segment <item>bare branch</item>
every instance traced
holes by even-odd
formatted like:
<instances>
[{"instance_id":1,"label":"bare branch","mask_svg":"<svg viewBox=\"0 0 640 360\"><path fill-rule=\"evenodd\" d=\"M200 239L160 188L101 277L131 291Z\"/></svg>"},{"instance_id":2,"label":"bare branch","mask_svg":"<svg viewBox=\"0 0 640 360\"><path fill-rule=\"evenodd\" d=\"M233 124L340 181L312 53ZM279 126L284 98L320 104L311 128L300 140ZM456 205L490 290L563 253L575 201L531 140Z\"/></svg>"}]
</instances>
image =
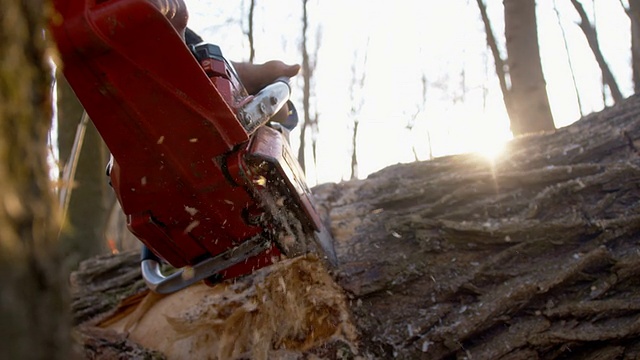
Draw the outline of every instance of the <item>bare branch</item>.
<instances>
[{"instance_id":1,"label":"bare branch","mask_svg":"<svg viewBox=\"0 0 640 360\"><path fill-rule=\"evenodd\" d=\"M253 63L255 58L255 54L254 31L254 26L255 4L255 0L251 0L250 3L249 13L248 20L248 28L247 35L249 43L250 52L249 59L249 63Z\"/></svg>"},{"instance_id":2,"label":"bare branch","mask_svg":"<svg viewBox=\"0 0 640 360\"><path fill-rule=\"evenodd\" d=\"M613 101L616 103L620 102L623 98L618 86L612 73L602 54L599 44L596 31L589 19L581 3L576 0L570 0L581 18L581 22L578 24L585 36L590 47L601 70L602 74L603 80L607 85L610 91Z\"/></svg>"},{"instance_id":3,"label":"bare branch","mask_svg":"<svg viewBox=\"0 0 640 360\"><path fill-rule=\"evenodd\" d=\"M576 80L575 73L572 62L570 54L566 35L564 27L562 24L559 12L556 5L556 1L554 0L553 7L554 5L554 10L562 35L569 68L570 68L571 76L578 105L580 116L584 116L581 99L578 88Z\"/></svg>"},{"instance_id":4,"label":"bare branch","mask_svg":"<svg viewBox=\"0 0 640 360\"><path fill-rule=\"evenodd\" d=\"M483 0L477 0L477 2L481 15L485 29L487 40L487 44L490 49L494 59L496 74L498 78L506 109L509 114L511 113L511 105L510 94L506 79L507 75L505 71L506 65L499 51L494 33L487 12L486 6Z\"/></svg>"}]
</instances>

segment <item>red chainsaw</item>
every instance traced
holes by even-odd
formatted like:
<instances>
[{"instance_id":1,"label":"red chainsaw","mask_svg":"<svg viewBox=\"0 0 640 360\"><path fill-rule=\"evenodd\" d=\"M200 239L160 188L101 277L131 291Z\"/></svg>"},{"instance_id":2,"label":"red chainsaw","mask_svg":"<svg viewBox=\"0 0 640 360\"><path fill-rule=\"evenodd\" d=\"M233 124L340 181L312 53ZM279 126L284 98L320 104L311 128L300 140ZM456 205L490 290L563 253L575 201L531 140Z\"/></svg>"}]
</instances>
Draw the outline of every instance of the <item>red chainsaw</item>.
<instances>
[{"instance_id":1,"label":"red chainsaw","mask_svg":"<svg viewBox=\"0 0 640 360\"><path fill-rule=\"evenodd\" d=\"M146 0L53 0L57 14L53 17L51 32L58 46L65 76L112 153L109 171L110 181L127 219L129 229L144 245L141 265L144 279L152 290L161 293L170 293L202 280L212 283L246 274L273 263L283 256L290 257L316 252L333 264L337 262L332 239L316 209L303 173L288 144L287 129L269 120L289 100L290 88L286 78L272 83L255 95L248 95L233 68L216 45L209 44L187 45L162 11ZM162 259L179 270L168 276L161 272Z\"/></svg>"}]
</instances>

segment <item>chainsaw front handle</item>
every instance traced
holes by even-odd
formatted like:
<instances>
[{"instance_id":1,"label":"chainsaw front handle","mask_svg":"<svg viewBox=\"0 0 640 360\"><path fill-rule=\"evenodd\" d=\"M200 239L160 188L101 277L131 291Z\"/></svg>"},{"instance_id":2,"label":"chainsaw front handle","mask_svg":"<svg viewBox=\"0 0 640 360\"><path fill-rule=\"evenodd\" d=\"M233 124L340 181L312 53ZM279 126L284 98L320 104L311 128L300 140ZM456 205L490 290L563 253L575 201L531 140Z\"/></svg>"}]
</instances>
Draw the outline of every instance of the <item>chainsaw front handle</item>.
<instances>
[{"instance_id":1,"label":"chainsaw front handle","mask_svg":"<svg viewBox=\"0 0 640 360\"><path fill-rule=\"evenodd\" d=\"M261 90L246 104L238 110L238 115L241 123L245 124L245 128L249 134L251 133L271 119L289 100L291 93L291 89L289 83L289 79L285 77L281 77Z\"/></svg>"}]
</instances>

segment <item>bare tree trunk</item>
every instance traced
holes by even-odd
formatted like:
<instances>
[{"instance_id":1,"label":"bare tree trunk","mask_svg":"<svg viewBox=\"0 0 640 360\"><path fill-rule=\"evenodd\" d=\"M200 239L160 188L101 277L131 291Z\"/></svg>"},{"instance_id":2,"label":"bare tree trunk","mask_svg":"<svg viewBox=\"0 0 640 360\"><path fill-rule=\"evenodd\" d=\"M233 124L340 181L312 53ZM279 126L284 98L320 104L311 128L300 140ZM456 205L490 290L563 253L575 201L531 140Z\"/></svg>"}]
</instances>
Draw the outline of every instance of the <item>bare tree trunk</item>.
<instances>
[{"instance_id":1,"label":"bare tree trunk","mask_svg":"<svg viewBox=\"0 0 640 360\"><path fill-rule=\"evenodd\" d=\"M415 126L418 119L420 115L424 115L427 102L427 98L428 86L427 78L424 72L421 77L422 93L421 103L417 107L416 111L410 115L407 123L406 128L410 133L413 132ZM429 159L432 159L432 149L430 136L428 128L426 133L427 137L429 153ZM420 161L416 148L415 141L411 145L411 149L414 156L414 161Z\"/></svg>"},{"instance_id":2,"label":"bare tree trunk","mask_svg":"<svg viewBox=\"0 0 640 360\"><path fill-rule=\"evenodd\" d=\"M631 29L630 27L631 35L632 71L632 77L634 85L634 93L640 93L640 0L629 0L629 8L625 7L624 3L620 0L621 5L630 19Z\"/></svg>"},{"instance_id":3,"label":"bare tree trunk","mask_svg":"<svg viewBox=\"0 0 640 360\"><path fill-rule=\"evenodd\" d=\"M351 158L350 171L351 169L350 180L358 178L357 142L358 132L360 121L360 115L365 102L362 93L364 88L366 79L366 70L368 58L369 45L367 39L367 43L363 51L362 60L359 59L359 53L355 51L351 71L350 96L351 107L350 116L353 122L352 139ZM357 68L360 63L361 68Z\"/></svg>"},{"instance_id":4,"label":"bare tree trunk","mask_svg":"<svg viewBox=\"0 0 640 360\"><path fill-rule=\"evenodd\" d=\"M312 119L310 128L311 130L311 142L313 166L317 170L317 165L318 153L317 143L319 131L319 114L317 110L316 110ZM316 184L317 182L317 171L316 172Z\"/></svg>"},{"instance_id":5,"label":"bare tree trunk","mask_svg":"<svg viewBox=\"0 0 640 360\"><path fill-rule=\"evenodd\" d=\"M350 179L353 180L358 178L358 171L357 148L357 141L359 121L356 117L353 121L352 146L352 150L350 168L351 170Z\"/></svg>"},{"instance_id":6,"label":"bare tree trunk","mask_svg":"<svg viewBox=\"0 0 640 360\"><path fill-rule=\"evenodd\" d=\"M315 101L314 108L314 116L308 120L310 121L311 136L312 144L311 142L313 161L313 165L317 170L317 142L319 134L319 129L320 117L317 106L317 98L314 94L312 95L311 90L314 85L310 83L313 81L313 76L309 80L310 86L309 84L310 91L309 96L309 106L311 106L311 98L313 97ZM316 27L316 40L314 50L312 54L309 58L309 67L312 69L316 69L318 62L318 55L322 40L322 28L319 26ZM313 72L310 74L313 75Z\"/></svg>"},{"instance_id":7,"label":"bare tree trunk","mask_svg":"<svg viewBox=\"0 0 640 360\"><path fill-rule=\"evenodd\" d=\"M565 51L567 57L567 61L571 74L574 92L575 92L578 108L580 116L583 117L584 115L582 107L582 103L578 87L577 85L575 73L569 50L567 38L565 30L561 20L560 14L557 8L555 0L554 1L554 10L562 35Z\"/></svg>"},{"instance_id":8,"label":"bare tree trunk","mask_svg":"<svg viewBox=\"0 0 640 360\"><path fill-rule=\"evenodd\" d=\"M488 44L494 59L496 71L506 109L510 119L512 134L519 135L534 132L553 130L554 126L546 91L546 84L543 74L540 60L535 13L535 0L519 1L505 0L505 32L508 57L507 65L503 60L500 54L487 12L486 7L483 0L477 0L478 5L484 25ZM512 84L509 88L508 81Z\"/></svg>"},{"instance_id":9,"label":"bare tree trunk","mask_svg":"<svg viewBox=\"0 0 640 360\"><path fill-rule=\"evenodd\" d=\"M44 41L43 30L46 25L45 10L48 4L41 1L20 2L2 0L0 4L0 109L0 186L2 190L2 205L0 209L0 305L0 347L3 357L10 359L70 359L70 351L66 282L62 260L56 243L57 217L46 160L46 142L52 114L51 92L52 72L48 63L48 43Z\"/></svg>"},{"instance_id":10,"label":"bare tree trunk","mask_svg":"<svg viewBox=\"0 0 640 360\"><path fill-rule=\"evenodd\" d=\"M483 0L477 0L477 2L481 15L482 20L484 25L487 38L487 44L492 54L494 60L496 73L501 89L506 110L510 119L514 118L511 102L510 90L507 84L507 75L505 70L506 66L499 51L494 33L487 13L486 6Z\"/></svg>"},{"instance_id":11,"label":"bare tree trunk","mask_svg":"<svg viewBox=\"0 0 640 360\"><path fill-rule=\"evenodd\" d=\"M61 245L67 262L72 268L76 267L79 261L106 251L106 242L104 231L107 223L109 202L113 201L112 193L109 188L105 171L108 160L108 150L94 125L90 121L87 125L82 146L78 149L79 155L75 176L68 185L72 188L71 196L66 214L65 225L60 237ZM58 78L58 127L60 155L63 163L69 158L74 141L77 126L83 114L83 109L72 90L61 74Z\"/></svg>"},{"instance_id":12,"label":"bare tree trunk","mask_svg":"<svg viewBox=\"0 0 640 360\"><path fill-rule=\"evenodd\" d=\"M546 91L546 84L542 70L539 51L535 5L535 0L504 0L506 46L508 55L508 66L511 85L510 89L511 123L511 129L514 135L554 130L555 128Z\"/></svg>"},{"instance_id":13,"label":"bare tree trunk","mask_svg":"<svg viewBox=\"0 0 640 360\"><path fill-rule=\"evenodd\" d=\"M576 0L571 0L571 1L579 15L581 19L581 21L579 25L585 36L590 47L601 70L603 81L609 89L614 103L620 102L623 98L616 81L600 49L596 31L592 24L591 24L585 11L581 3Z\"/></svg>"},{"instance_id":14,"label":"bare tree trunk","mask_svg":"<svg viewBox=\"0 0 640 360\"><path fill-rule=\"evenodd\" d=\"M248 17L248 29L246 34L248 38L249 46L250 50L249 59L249 63L253 63L255 59L255 54L254 31L254 24L255 16L254 18L255 10L255 0L251 0L250 5Z\"/></svg>"},{"instance_id":15,"label":"bare tree trunk","mask_svg":"<svg viewBox=\"0 0 640 360\"><path fill-rule=\"evenodd\" d=\"M340 266L331 271L336 284L314 257L287 260L240 279L211 288L198 285L164 298L140 294L139 269L134 253L88 260L74 276L77 305L83 318L95 318L78 328L86 336L88 348L124 338L164 353L168 358L215 357L224 354L247 358L313 358L440 359L637 359L640 355L640 203L638 145L640 141L640 97L634 97L555 132L516 138L508 146L506 155L491 163L473 153L390 167L361 180L322 185L312 189L322 209L328 211Z\"/></svg>"},{"instance_id":16,"label":"bare tree trunk","mask_svg":"<svg viewBox=\"0 0 640 360\"><path fill-rule=\"evenodd\" d=\"M81 120L84 110L64 76L58 73L56 78L58 123L58 134L57 138L58 144L58 152L61 164L64 167L71 154L77 127L78 124ZM62 176L62 168L61 173Z\"/></svg>"},{"instance_id":17,"label":"bare tree trunk","mask_svg":"<svg viewBox=\"0 0 640 360\"><path fill-rule=\"evenodd\" d=\"M309 20L307 8L308 0L303 0L302 31L301 47L302 55L303 94L303 115L302 124L300 124L300 146L298 152L298 160L303 170L306 170L306 159L305 154L307 129L310 125L310 108L311 86L311 79L313 75L313 70L310 63L310 59L308 49L308 34Z\"/></svg>"}]
</instances>

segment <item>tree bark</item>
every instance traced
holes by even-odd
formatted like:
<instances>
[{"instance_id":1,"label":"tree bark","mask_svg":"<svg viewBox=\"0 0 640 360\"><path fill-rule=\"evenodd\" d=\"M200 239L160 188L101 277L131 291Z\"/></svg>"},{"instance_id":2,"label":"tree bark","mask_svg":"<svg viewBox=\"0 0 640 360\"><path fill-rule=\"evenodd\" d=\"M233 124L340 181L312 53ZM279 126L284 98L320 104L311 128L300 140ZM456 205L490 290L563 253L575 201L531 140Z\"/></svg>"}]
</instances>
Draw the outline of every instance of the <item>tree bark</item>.
<instances>
[{"instance_id":1,"label":"tree bark","mask_svg":"<svg viewBox=\"0 0 640 360\"><path fill-rule=\"evenodd\" d=\"M47 133L51 124L51 69L48 63L51 52L43 34L46 22L46 1L0 1L0 111L0 188L2 192L0 211L0 346L2 357L9 359L70 359L70 346L66 283L61 258L56 245L57 218L46 163L47 151Z\"/></svg>"},{"instance_id":2,"label":"tree bark","mask_svg":"<svg viewBox=\"0 0 640 360\"><path fill-rule=\"evenodd\" d=\"M379 358L391 357L440 359L453 358L494 359L505 358L585 358L598 352L613 351L630 359L638 356L638 313L629 301L634 302L637 283L634 278L640 262L636 254L639 220L637 202L638 155L636 147L639 136L637 119L639 103L637 97L614 111L594 115L553 135L523 137L510 143L507 150L510 155L491 164L472 154L388 168L360 183L329 185L315 191L331 206L332 222L341 264L337 282L360 304L352 308L367 351Z\"/></svg>"},{"instance_id":3,"label":"tree bark","mask_svg":"<svg viewBox=\"0 0 640 360\"><path fill-rule=\"evenodd\" d=\"M504 0L506 49L508 56L507 61L510 84L508 101L511 129L514 135L519 135L544 131L550 131L555 129L546 90L546 84L542 70L537 33L537 26L535 8L535 0Z\"/></svg>"},{"instance_id":4,"label":"tree bark","mask_svg":"<svg viewBox=\"0 0 640 360\"><path fill-rule=\"evenodd\" d=\"M591 115L570 126L551 133L520 137L509 143L503 156L491 162L479 155L467 154L389 167L364 179L318 186L313 190L321 209L329 216L340 265L328 272L313 257L288 260L245 277L211 288L200 284L164 298L145 294L134 253L99 258L86 262L73 279L75 314L79 331L92 340L106 343L117 334L175 359L195 354L202 356L262 358L335 358L512 359L634 359L640 357L640 202L640 97L632 97L619 105Z\"/></svg>"}]
</instances>

